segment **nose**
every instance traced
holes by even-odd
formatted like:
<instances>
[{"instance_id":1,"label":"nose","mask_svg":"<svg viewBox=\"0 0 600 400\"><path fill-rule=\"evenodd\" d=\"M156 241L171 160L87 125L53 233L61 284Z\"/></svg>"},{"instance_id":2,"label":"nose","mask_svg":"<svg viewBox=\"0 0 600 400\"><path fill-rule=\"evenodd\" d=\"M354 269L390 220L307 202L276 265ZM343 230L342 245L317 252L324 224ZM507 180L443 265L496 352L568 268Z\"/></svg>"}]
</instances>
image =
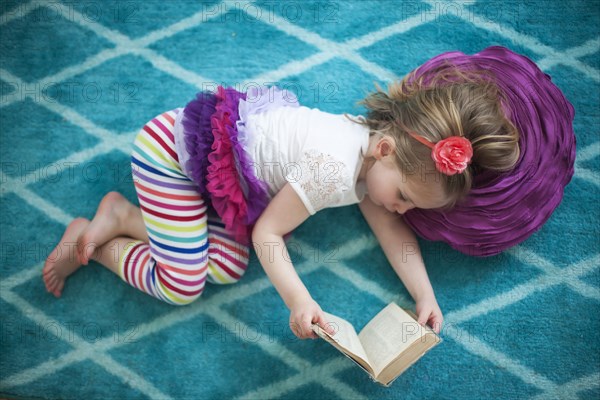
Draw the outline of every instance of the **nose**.
<instances>
[{"instance_id":1,"label":"nose","mask_svg":"<svg viewBox=\"0 0 600 400\"><path fill-rule=\"evenodd\" d=\"M409 205L405 203L404 204L400 204L396 205L396 212L400 214L404 214L407 211L414 208L414 205Z\"/></svg>"}]
</instances>

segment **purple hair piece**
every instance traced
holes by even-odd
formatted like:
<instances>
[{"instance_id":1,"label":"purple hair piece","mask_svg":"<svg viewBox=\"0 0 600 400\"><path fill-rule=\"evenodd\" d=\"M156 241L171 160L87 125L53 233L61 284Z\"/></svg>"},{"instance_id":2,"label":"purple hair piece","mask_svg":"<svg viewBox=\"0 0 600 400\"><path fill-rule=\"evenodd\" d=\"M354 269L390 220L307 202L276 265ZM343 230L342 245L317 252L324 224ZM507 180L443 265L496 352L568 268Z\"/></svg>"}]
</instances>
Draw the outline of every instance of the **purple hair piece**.
<instances>
[{"instance_id":1,"label":"purple hair piece","mask_svg":"<svg viewBox=\"0 0 600 400\"><path fill-rule=\"evenodd\" d=\"M574 170L576 139L573 131L574 107L552 81L550 75L545 73L530 59L501 46L491 46L472 56L456 51L441 54L429 60L418 69L416 79L423 77L425 85L429 83L432 73L449 62L462 70L477 68L492 71L495 75L495 82L508 98L509 104L501 104L507 116L516 126L520 133L519 143L521 151L520 157L514 169L508 175L485 170L476 176L471 191L465 200L449 211L413 209L404 214L404 221L420 236L429 240L445 242L458 251L475 256L487 256L494 255L525 240L545 223L562 200L564 188L572 178Z\"/></svg>"}]
</instances>

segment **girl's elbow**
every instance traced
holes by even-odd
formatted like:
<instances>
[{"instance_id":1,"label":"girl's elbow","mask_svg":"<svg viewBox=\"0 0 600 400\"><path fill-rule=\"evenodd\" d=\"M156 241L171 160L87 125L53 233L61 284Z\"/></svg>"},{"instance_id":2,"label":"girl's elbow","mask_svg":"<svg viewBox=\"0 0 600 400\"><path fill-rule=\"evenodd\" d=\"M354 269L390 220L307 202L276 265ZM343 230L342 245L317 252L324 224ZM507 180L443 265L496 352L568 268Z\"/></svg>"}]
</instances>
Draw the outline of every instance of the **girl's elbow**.
<instances>
[{"instance_id":1,"label":"girl's elbow","mask_svg":"<svg viewBox=\"0 0 600 400\"><path fill-rule=\"evenodd\" d=\"M259 220L253 227L251 233L251 240L255 243L261 242L266 240L266 236L274 233L273 229L267 224L263 222L262 224Z\"/></svg>"}]
</instances>

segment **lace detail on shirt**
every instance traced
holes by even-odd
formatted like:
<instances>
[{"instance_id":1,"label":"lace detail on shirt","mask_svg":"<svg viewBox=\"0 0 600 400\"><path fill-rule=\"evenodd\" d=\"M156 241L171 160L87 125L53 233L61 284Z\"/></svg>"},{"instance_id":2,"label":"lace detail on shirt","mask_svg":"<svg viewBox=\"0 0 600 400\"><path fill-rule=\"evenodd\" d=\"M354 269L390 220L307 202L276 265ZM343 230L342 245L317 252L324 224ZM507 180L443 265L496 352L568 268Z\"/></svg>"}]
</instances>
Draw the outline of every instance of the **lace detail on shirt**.
<instances>
[{"instance_id":1,"label":"lace detail on shirt","mask_svg":"<svg viewBox=\"0 0 600 400\"><path fill-rule=\"evenodd\" d=\"M329 206L335 205L343 199L344 193L351 189L352 178L348 171L348 168L346 164L330 154L322 152L316 149L309 149L303 153L299 163L292 165L296 168L290 168L286 179L290 182L296 182L304 193L306 198L302 201L308 200L314 211L316 212Z\"/></svg>"}]
</instances>

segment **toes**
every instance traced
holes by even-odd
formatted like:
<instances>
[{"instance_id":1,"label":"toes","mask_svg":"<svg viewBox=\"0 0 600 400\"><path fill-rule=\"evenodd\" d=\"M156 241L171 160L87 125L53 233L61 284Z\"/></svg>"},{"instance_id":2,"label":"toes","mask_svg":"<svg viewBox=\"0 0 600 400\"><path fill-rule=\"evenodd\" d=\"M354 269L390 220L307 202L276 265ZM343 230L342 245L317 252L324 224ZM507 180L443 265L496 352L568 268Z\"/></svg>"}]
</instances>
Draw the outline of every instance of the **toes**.
<instances>
[{"instance_id":1,"label":"toes","mask_svg":"<svg viewBox=\"0 0 600 400\"><path fill-rule=\"evenodd\" d=\"M53 291L56 287L58 282L56 276L52 275L54 276L51 276L45 281L48 291Z\"/></svg>"},{"instance_id":2,"label":"toes","mask_svg":"<svg viewBox=\"0 0 600 400\"><path fill-rule=\"evenodd\" d=\"M53 295L58 298L59 297L61 296L63 287L64 287L64 282L59 282L58 286L53 290Z\"/></svg>"},{"instance_id":3,"label":"toes","mask_svg":"<svg viewBox=\"0 0 600 400\"><path fill-rule=\"evenodd\" d=\"M64 284L65 279L76 270L81 265L77 259L79 259L79 255L73 252L72 246L67 246L78 240L78 238L90 223L90 221L84 218L76 218L69 224L62 237L59 243L47 258L42 271L43 278L47 291L52 293L56 297L60 297Z\"/></svg>"},{"instance_id":4,"label":"toes","mask_svg":"<svg viewBox=\"0 0 600 400\"><path fill-rule=\"evenodd\" d=\"M57 246L48 256L45 262L42 272L45 274L53 270L55 262L58 261L58 260L60 253Z\"/></svg>"},{"instance_id":5,"label":"toes","mask_svg":"<svg viewBox=\"0 0 600 400\"><path fill-rule=\"evenodd\" d=\"M50 287L50 282L48 280L44 279L44 283L47 291L50 292L51 286Z\"/></svg>"},{"instance_id":6,"label":"toes","mask_svg":"<svg viewBox=\"0 0 600 400\"><path fill-rule=\"evenodd\" d=\"M42 271L43 275L46 276L54 272L55 272L53 266L55 266L51 263L47 263L44 267Z\"/></svg>"},{"instance_id":7,"label":"toes","mask_svg":"<svg viewBox=\"0 0 600 400\"><path fill-rule=\"evenodd\" d=\"M53 268L52 269L52 264L46 264L43 269L42 272L42 277L45 282L49 282L51 278L55 275L55 272Z\"/></svg>"},{"instance_id":8,"label":"toes","mask_svg":"<svg viewBox=\"0 0 600 400\"><path fill-rule=\"evenodd\" d=\"M47 292L52 293L56 297L60 297L62 290L64 286L64 280L57 276L56 274L52 273L53 274L48 274L44 276L44 280ZM55 271L50 271L53 272Z\"/></svg>"},{"instance_id":9,"label":"toes","mask_svg":"<svg viewBox=\"0 0 600 400\"><path fill-rule=\"evenodd\" d=\"M55 281L56 279L56 275L54 274L49 273L44 276L44 281L48 283L49 284Z\"/></svg>"}]
</instances>

